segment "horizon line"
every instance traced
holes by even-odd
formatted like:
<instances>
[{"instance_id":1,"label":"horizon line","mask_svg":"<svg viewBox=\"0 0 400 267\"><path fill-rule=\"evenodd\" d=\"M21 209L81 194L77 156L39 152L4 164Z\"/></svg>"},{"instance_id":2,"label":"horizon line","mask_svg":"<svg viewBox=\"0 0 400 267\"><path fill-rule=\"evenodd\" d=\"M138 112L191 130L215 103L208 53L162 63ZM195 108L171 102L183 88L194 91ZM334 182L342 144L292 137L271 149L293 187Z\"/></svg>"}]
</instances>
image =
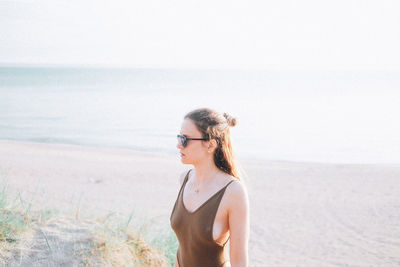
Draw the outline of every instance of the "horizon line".
<instances>
[{"instance_id":1,"label":"horizon line","mask_svg":"<svg viewBox=\"0 0 400 267\"><path fill-rule=\"evenodd\" d=\"M76 63L12 63L7 62L1 63L0 61L0 68L53 68L66 69L70 68L91 69L119 69L132 70L137 69L160 70L185 70L230 71L242 71L279 72L391 72L395 73L400 72L400 70L392 69L388 70L380 69L337 69L333 68L331 69L317 68L313 69L287 68L249 68L227 67L216 67L194 66L182 66L160 65L141 65L119 64L100 64L92 63L90 64Z\"/></svg>"}]
</instances>

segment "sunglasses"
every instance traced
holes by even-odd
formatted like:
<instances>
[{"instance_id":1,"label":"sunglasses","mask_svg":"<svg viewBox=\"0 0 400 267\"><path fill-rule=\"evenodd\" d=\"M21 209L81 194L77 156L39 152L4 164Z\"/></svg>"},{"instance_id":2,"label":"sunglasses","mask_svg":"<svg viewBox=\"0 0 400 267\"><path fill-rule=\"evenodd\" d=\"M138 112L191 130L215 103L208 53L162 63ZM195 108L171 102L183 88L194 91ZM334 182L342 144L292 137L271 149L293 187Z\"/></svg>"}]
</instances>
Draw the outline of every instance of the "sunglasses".
<instances>
[{"instance_id":1,"label":"sunglasses","mask_svg":"<svg viewBox=\"0 0 400 267\"><path fill-rule=\"evenodd\" d=\"M204 138L188 138L185 136L181 135L177 135L178 142L180 142L183 147L186 147L187 145L188 140L199 140L208 141L208 139Z\"/></svg>"}]
</instances>

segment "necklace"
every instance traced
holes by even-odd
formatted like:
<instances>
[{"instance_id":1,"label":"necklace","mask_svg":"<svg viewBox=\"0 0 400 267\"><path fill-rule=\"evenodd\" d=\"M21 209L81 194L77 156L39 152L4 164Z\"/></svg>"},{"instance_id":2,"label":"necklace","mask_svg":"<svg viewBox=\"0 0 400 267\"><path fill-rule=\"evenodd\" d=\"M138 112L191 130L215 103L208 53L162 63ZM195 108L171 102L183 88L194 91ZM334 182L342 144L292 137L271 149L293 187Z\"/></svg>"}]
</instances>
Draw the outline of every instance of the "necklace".
<instances>
[{"instance_id":1,"label":"necklace","mask_svg":"<svg viewBox=\"0 0 400 267\"><path fill-rule=\"evenodd\" d=\"M194 191L195 193L199 193L200 189L199 190L199 185L193 185Z\"/></svg>"}]
</instances>

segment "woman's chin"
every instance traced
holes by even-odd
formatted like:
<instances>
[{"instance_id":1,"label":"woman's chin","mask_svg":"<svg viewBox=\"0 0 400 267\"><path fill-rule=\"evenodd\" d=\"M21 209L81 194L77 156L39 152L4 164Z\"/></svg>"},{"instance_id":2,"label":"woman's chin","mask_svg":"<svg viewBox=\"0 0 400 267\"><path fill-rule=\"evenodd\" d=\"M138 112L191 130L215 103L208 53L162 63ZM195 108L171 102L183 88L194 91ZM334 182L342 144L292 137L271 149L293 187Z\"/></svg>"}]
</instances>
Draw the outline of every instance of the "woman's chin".
<instances>
[{"instance_id":1,"label":"woman's chin","mask_svg":"<svg viewBox=\"0 0 400 267\"><path fill-rule=\"evenodd\" d=\"M184 157L186 156L181 156L180 159L181 163L186 164L190 164L190 162Z\"/></svg>"}]
</instances>

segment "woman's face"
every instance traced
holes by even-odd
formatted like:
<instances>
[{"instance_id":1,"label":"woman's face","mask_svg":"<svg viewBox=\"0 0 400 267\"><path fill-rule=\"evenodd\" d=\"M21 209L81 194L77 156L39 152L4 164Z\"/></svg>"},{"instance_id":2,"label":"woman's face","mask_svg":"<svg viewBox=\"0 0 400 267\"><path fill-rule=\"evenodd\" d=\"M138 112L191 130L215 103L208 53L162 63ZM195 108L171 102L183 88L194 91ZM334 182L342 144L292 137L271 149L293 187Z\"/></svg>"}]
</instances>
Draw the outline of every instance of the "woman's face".
<instances>
[{"instance_id":1,"label":"woman's face","mask_svg":"<svg viewBox=\"0 0 400 267\"><path fill-rule=\"evenodd\" d=\"M181 161L184 164L194 164L204 159L207 155L207 148L206 141L196 140L187 140L187 146L183 147L181 142L178 141L177 147L180 151ZM202 134L197 128L192 120L186 119L182 122L180 134L188 138L203 138Z\"/></svg>"}]
</instances>

